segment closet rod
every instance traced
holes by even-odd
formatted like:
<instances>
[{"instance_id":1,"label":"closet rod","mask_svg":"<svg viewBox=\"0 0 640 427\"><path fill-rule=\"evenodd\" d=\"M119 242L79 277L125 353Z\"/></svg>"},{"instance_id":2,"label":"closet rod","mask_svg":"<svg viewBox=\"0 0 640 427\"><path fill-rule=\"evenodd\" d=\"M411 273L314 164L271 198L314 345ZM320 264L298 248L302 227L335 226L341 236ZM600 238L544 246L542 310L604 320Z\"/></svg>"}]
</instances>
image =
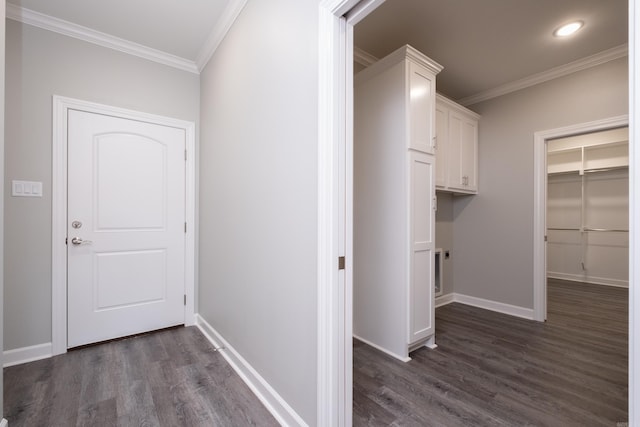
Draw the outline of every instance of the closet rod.
<instances>
[{"instance_id":1,"label":"closet rod","mask_svg":"<svg viewBox=\"0 0 640 427\"><path fill-rule=\"evenodd\" d=\"M564 231L581 231L581 229L579 228L564 228L548 227L547 230Z\"/></svg>"},{"instance_id":2,"label":"closet rod","mask_svg":"<svg viewBox=\"0 0 640 427\"><path fill-rule=\"evenodd\" d=\"M598 168L584 169L583 172L586 173L591 173L606 172L620 170L627 170L629 166L618 166L618 167Z\"/></svg>"},{"instance_id":3,"label":"closet rod","mask_svg":"<svg viewBox=\"0 0 640 427\"><path fill-rule=\"evenodd\" d=\"M595 232L627 232L630 230L622 229L617 229L595 228L589 228L585 227L584 229L576 228L566 228L548 227L547 230L562 231L572 231Z\"/></svg>"},{"instance_id":4,"label":"closet rod","mask_svg":"<svg viewBox=\"0 0 640 427\"><path fill-rule=\"evenodd\" d=\"M586 169L582 170L582 174L589 173L594 173L614 171L624 170L628 170L628 166L616 166L618 167L596 168ZM563 171L557 172L548 172L548 176L568 175L575 174L580 174L580 170L576 169L574 170Z\"/></svg>"}]
</instances>

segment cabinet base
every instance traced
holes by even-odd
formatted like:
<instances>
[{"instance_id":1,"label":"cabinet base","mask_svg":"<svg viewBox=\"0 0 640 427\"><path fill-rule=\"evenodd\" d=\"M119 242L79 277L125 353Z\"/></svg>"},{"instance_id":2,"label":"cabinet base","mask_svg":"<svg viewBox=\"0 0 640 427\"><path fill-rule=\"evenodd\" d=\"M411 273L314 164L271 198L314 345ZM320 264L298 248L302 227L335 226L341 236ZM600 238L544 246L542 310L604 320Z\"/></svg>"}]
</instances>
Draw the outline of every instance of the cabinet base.
<instances>
[{"instance_id":1,"label":"cabinet base","mask_svg":"<svg viewBox=\"0 0 640 427\"><path fill-rule=\"evenodd\" d=\"M437 348L437 344L435 342L435 335L433 335L423 340L418 341L408 345L408 352L410 353L416 350L421 347L426 347L430 349L434 349Z\"/></svg>"}]
</instances>

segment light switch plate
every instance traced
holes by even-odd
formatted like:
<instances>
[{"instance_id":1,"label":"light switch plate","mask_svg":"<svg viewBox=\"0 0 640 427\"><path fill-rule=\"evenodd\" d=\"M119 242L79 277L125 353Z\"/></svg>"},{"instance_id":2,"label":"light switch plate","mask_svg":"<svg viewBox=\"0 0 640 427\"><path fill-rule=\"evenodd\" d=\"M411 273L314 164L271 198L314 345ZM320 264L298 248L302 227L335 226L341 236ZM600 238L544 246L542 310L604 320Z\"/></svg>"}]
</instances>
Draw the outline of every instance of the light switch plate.
<instances>
[{"instance_id":1,"label":"light switch plate","mask_svg":"<svg viewBox=\"0 0 640 427\"><path fill-rule=\"evenodd\" d=\"M17 197L42 197L42 182L25 181L17 180L12 180L12 196Z\"/></svg>"}]
</instances>

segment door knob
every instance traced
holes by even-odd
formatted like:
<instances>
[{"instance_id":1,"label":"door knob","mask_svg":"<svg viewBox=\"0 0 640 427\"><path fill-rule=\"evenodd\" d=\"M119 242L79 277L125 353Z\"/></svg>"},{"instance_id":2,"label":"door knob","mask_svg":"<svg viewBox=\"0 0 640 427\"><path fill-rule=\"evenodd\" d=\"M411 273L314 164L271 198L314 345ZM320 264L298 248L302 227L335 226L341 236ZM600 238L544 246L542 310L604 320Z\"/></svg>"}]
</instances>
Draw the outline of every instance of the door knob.
<instances>
[{"instance_id":1,"label":"door knob","mask_svg":"<svg viewBox=\"0 0 640 427\"><path fill-rule=\"evenodd\" d=\"M90 244L93 242L89 240L83 240L82 238L74 237L70 240L73 245L77 245Z\"/></svg>"}]
</instances>

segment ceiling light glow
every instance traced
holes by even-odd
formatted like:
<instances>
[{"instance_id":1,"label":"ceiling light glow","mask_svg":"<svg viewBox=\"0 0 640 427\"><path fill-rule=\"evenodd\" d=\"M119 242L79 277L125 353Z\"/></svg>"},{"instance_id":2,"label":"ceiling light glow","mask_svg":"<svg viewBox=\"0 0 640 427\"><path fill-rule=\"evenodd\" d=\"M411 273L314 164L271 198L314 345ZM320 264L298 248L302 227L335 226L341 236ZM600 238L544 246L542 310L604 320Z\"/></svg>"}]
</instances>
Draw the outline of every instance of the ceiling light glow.
<instances>
[{"instance_id":1,"label":"ceiling light glow","mask_svg":"<svg viewBox=\"0 0 640 427\"><path fill-rule=\"evenodd\" d=\"M569 36L573 34L581 28L585 24L581 21L576 21L564 25L555 30L553 34L557 37L564 37Z\"/></svg>"}]
</instances>

